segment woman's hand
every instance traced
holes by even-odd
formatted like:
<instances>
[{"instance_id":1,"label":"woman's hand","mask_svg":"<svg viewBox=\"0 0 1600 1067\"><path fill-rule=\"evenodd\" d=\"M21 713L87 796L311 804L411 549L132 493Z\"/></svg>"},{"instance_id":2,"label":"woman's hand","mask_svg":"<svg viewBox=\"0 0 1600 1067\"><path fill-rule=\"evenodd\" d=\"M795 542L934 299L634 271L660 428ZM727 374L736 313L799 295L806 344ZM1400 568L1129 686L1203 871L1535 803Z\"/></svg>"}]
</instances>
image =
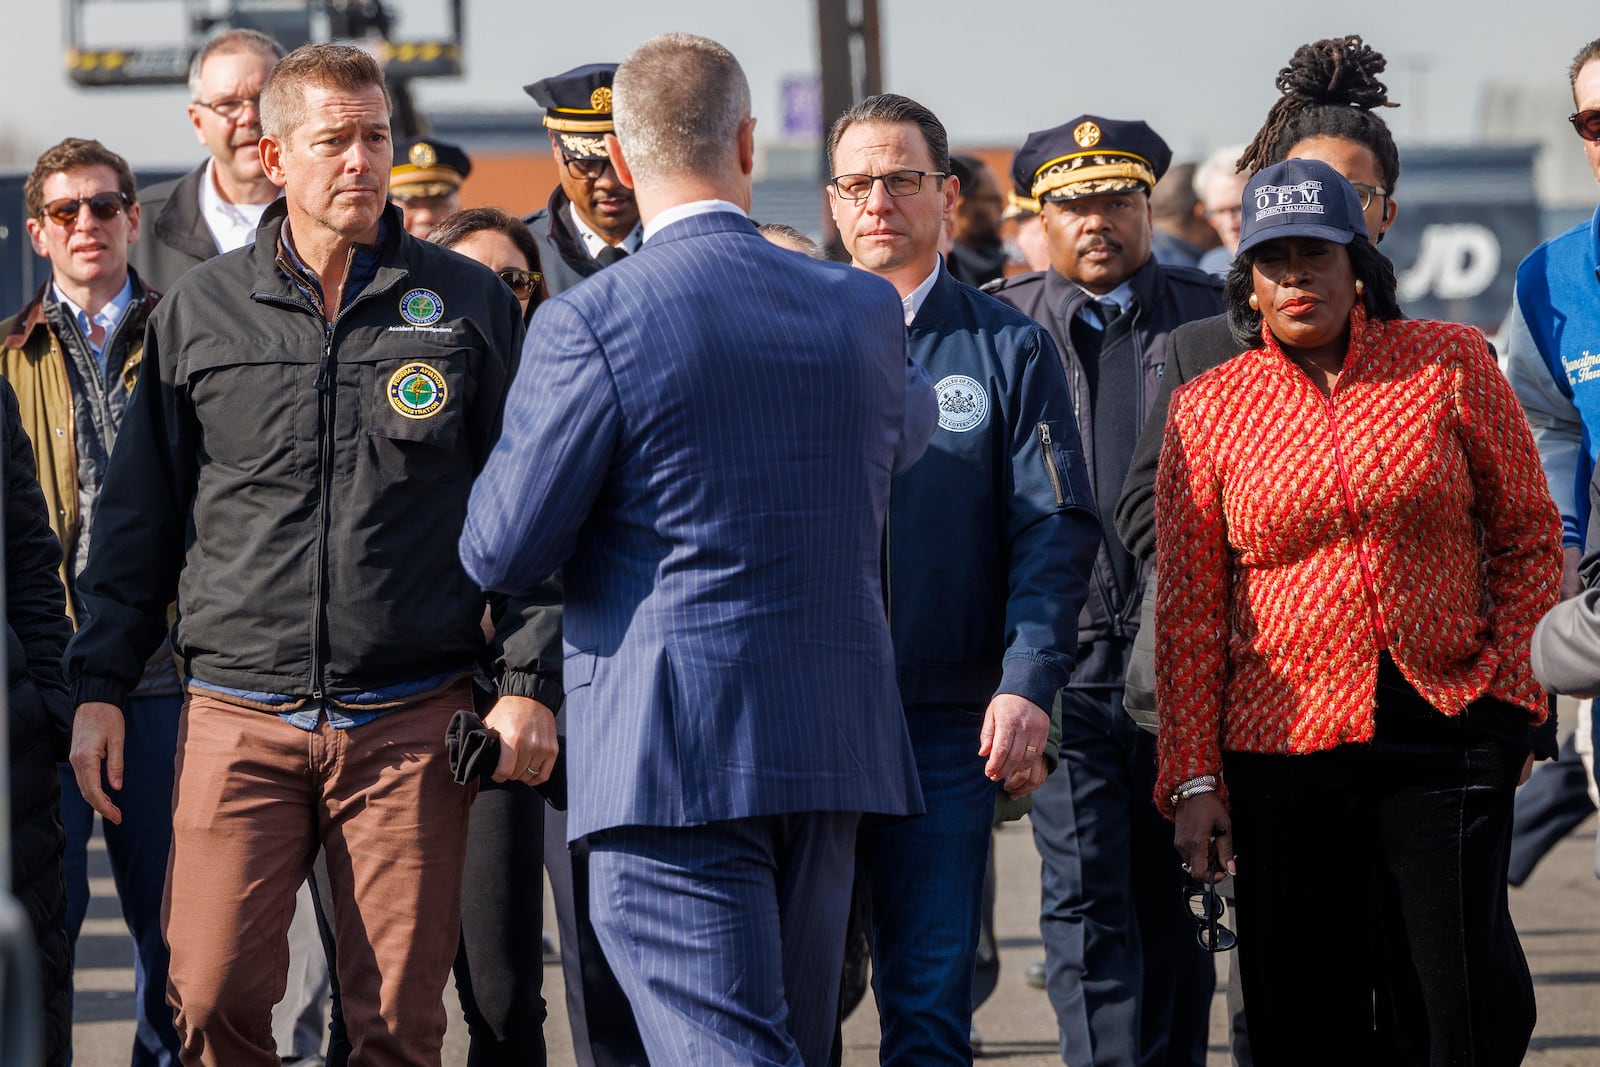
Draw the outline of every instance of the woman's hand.
<instances>
[{"instance_id":1,"label":"woman's hand","mask_svg":"<svg viewBox=\"0 0 1600 1067\"><path fill-rule=\"evenodd\" d=\"M1210 849L1214 840L1220 871L1215 881L1236 874L1229 813L1227 807L1215 792L1197 794L1178 802L1175 811L1175 846L1190 877L1203 882L1207 876Z\"/></svg>"}]
</instances>

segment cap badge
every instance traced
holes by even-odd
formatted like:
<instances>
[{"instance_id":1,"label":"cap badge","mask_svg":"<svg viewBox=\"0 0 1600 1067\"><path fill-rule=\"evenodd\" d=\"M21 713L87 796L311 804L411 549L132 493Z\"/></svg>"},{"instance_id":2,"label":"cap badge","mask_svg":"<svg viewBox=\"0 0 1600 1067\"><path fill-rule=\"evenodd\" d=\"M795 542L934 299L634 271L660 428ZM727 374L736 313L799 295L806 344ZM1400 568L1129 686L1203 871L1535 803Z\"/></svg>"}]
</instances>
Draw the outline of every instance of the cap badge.
<instances>
[{"instance_id":1,"label":"cap badge","mask_svg":"<svg viewBox=\"0 0 1600 1067\"><path fill-rule=\"evenodd\" d=\"M612 88L608 86L601 86L593 90L589 99L591 109L600 112L612 112Z\"/></svg>"},{"instance_id":2,"label":"cap badge","mask_svg":"<svg viewBox=\"0 0 1600 1067\"><path fill-rule=\"evenodd\" d=\"M390 405L397 414L410 419L424 419L432 417L443 407L447 399L448 391L444 376L432 365L414 361L403 366L390 377L387 392Z\"/></svg>"},{"instance_id":3,"label":"cap badge","mask_svg":"<svg viewBox=\"0 0 1600 1067\"><path fill-rule=\"evenodd\" d=\"M420 169L427 169L433 167L437 162L437 154L433 147L427 142L418 142L410 148L408 155L409 160L412 165Z\"/></svg>"},{"instance_id":4,"label":"cap badge","mask_svg":"<svg viewBox=\"0 0 1600 1067\"><path fill-rule=\"evenodd\" d=\"M1086 121L1077 125L1073 131L1074 140L1081 148L1092 148L1100 142L1102 135L1101 131L1097 124L1092 121Z\"/></svg>"},{"instance_id":5,"label":"cap badge","mask_svg":"<svg viewBox=\"0 0 1600 1067\"><path fill-rule=\"evenodd\" d=\"M1309 179L1295 185L1287 186L1264 185L1257 189L1255 195L1256 211L1254 219L1258 222L1266 218L1286 213L1309 214L1326 214L1320 199L1323 182L1313 179Z\"/></svg>"}]
</instances>

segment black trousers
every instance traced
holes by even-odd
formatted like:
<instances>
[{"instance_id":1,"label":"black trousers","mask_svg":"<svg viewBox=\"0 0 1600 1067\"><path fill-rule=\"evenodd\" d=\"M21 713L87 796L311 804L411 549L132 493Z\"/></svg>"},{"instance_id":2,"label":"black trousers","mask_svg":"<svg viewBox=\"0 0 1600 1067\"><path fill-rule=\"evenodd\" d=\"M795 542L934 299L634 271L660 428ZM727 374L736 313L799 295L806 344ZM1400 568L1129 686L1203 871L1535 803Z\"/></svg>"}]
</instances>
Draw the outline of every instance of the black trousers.
<instances>
[{"instance_id":1,"label":"black trousers","mask_svg":"<svg viewBox=\"0 0 1600 1067\"><path fill-rule=\"evenodd\" d=\"M1261 1067L1356 1063L1437 1067L1511 1067L1521 1062L1536 1019L1532 980L1508 911L1507 876L1513 796L1526 752L1502 727L1520 711L1482 700L1461 719L1448 718L1428 706L1386 661L1380 676L1375 741L1308 755L1224 754L1239 873L1236 882L1239 961L1255 1063Z\"/></svg>"}]
</instances>

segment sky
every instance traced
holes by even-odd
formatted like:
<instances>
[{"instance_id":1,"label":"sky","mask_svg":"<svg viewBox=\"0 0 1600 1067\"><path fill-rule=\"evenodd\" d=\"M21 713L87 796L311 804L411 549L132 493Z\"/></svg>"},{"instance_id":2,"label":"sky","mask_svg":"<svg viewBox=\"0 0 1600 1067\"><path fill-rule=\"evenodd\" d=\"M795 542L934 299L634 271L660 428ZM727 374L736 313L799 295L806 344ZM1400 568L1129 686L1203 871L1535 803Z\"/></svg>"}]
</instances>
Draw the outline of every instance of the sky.
<instances>
[{"instance_id":1,"label":"sky","mask_svg":"<svg viewBox=\"0 0 1600 1067\"><path fill-rule=\"evenodd\" d=\"M1384 114L1402 145L1476 140L1483 86L1496 82L1565 89L1567 64L1581 44L1600 34L1595 0L1458 0L1342 0L1331 4L1214 0L1033 4L944 0L880 0L885 88L917 98L941 116L955 145L1007 145L1083 112L1147 120L1184 159L1251 136L1276 95L1272 79L1301 42L1356 32L1388 57L1389 96L1404 106ZM608 0L603 3L553 3L536 0L467 0L466 76L415 83L422 108L533 108L521 85L583 63L621 59L632 46L661 31L684 30L716 38L739 57L751 82L758 140L781 134L780 83L784 77L814 73L817 51L813 0ZM26 170L38 153L64 136L98 137L138 166L188 165L200 156L186 117L184 88L85 90L72 86L62 70L64 0L10 0L7 92L0 106L0 170ZM89 44L183 40L182 5L176 0L90 0ZM393 0L404 36L423 35L442 25L443 0Z\"/></svg>"}]
</instances>

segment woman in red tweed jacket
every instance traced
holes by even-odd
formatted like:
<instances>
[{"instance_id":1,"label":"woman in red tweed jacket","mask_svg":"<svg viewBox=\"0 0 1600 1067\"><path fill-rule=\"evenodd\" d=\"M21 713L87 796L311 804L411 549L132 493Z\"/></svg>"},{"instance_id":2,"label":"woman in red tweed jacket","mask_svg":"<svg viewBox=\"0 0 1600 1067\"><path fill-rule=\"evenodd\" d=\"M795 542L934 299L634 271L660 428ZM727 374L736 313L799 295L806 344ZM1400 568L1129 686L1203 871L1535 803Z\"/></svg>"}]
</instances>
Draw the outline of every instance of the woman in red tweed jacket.
<instances>
[{"instance_id":1,"label":"woman in red tweed jacket","mask_svg":"<svg viewBox=\"0 0 1600 1067\"><path fill-rule=\"evenodd\" d=\"M1400 318L1392 268L1367 239L1358 194L1327 165L1296 158L1258 172L1244 192L1244 232L1225 295L1233 330L1260 345L1175 392L1157 482L1156 669L1161 728L1157 804L1176 819L1178 851L1197 879L1214 863L1237 878L1237 929L1245 1006L1257 1064L1378 1063L1488 1065L1520 1064L1534 1021L1532 984L1507 908L1506 873L1513 794L1546 703L1527 662L1531 629L1557 598L1562 565L1560 526L1524 416L1479 333L1462 326Z\"/></svg>"}]
</instances>

